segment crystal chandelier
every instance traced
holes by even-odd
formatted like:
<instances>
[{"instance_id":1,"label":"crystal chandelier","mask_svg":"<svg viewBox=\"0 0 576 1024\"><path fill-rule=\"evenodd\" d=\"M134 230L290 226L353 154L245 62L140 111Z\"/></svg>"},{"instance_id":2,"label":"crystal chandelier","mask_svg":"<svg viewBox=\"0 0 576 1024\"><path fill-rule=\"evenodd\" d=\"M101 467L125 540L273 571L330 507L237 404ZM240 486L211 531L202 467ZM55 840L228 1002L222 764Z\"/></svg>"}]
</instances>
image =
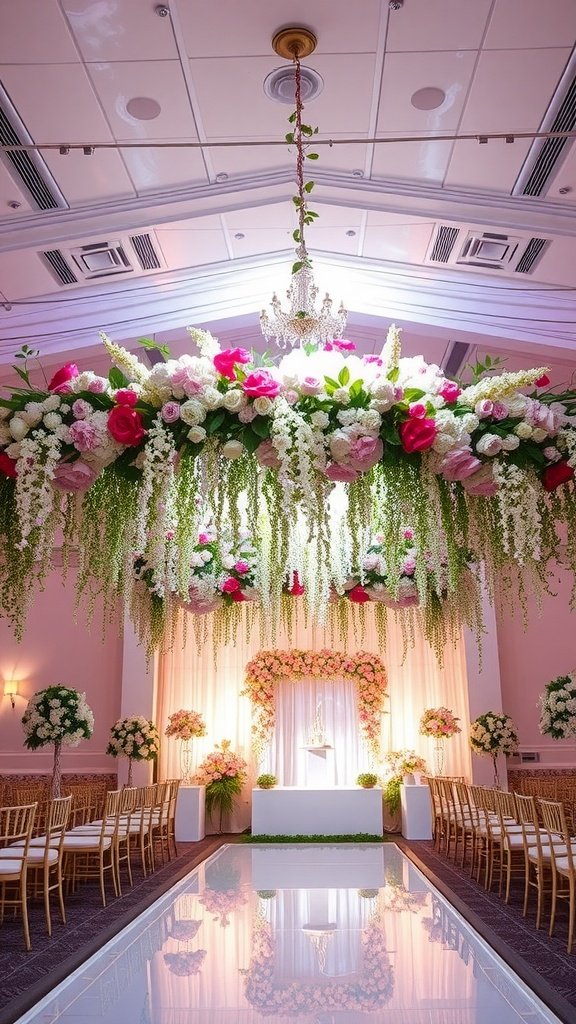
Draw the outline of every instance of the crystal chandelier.
<instances>
[{"instance_id":1,"label":"crystal chandelier","mask_svg":"<svg viewBox=\"0 0 576 1024\"><path fill-rule=\"evenodd\" d=\"M305 181L304 166L307 144L312 133L310 127L302 124L301 70L300 57L309 55L316 47L316 38L308 29L283 29L273 38L273 46L278 54L294 62L295 99L295 111L291 119L293 130L286 139L296 147L296 170L298 195L293 198L298 214L298 227L292 235L297 242L296 259L292 271L292 283L286 294L291 306L286 313L275 293L271 300L272 317L263 311L260 318L261 330L267 340L273 339L280 348L310 345L315 347L342 336L345 330L347 314L342 304L336 313L332 312L333 302L327 293L318 310L316 304L318 289L314 281L311 261L306 246L304 229L317 215L308 209L307 198L314 184Z\"/></svg>"}]
</instances>

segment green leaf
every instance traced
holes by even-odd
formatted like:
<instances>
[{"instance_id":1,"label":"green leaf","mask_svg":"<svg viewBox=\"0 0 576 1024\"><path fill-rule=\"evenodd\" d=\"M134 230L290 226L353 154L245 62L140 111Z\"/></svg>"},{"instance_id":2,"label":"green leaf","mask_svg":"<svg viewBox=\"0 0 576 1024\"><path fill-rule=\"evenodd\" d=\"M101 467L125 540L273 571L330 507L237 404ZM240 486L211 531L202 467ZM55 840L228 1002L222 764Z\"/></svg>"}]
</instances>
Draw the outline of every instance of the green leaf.
<instances>
[{"instance_id":1,"label":"green leaf","mask_svg":"<svg viewBox=\"0 0 576 1024\"><path fill-rule=\"evenodd\" d=\"M339 373L338 378L339 384L343 386L347 385L350 379L350 372L347 366L344 366Z\"/></svg>"},{"instance_id":2,"label":"green leaf","mask_svg":"<svg viewBox=\"0 0 576 1024\"><path fill-rule=\"evenodd\" d=\"M254 426L255 421L253 421L251 425L244 428L239 436L239 438L244 445L248 453L252 455L258 447L262 441L262 437L255 431Z\"/></svg>"},{"instance_id":3,"label":"green leaf","mask_svg":"<svg viewBox=\"0 0 576 1024\"><path fill-rule=\"evenodd\" d=\"M312 191L314 187L314 183L313 181L309 181L305 183L304 187L304 191L307 193L313 192Z\"/></svg>"},{"instance_id":4,"label":"green leaf","mask_svg":"<svg viewBox=\"0 0 576 1024\"><path fill-rule=\"evenodd\" d=\"M339 382L330 377L326 376L324 378L325 383L334 389L336 389L340 387Z\"/></svg>"},{"instance_id":5,"label":"green leaf","mask_svg":"<svg viewBox=\"0 0 576 1024\"><path fill-rule=\"evenodd\" d=\"M360 379L355 381L351 384L349 390L350 394L353 398L359 396L363 389L363 381Z\"/></svg>"},{"instance_id":6,"label":"green leaf","mask_svg":"<svg viewBox=\"0 0 576 1024\"><path fill-rule=\"evenodd\" d=\"M292 196L292 201L296 207L300 207L301 203L299 196Z\"/></svg>"},{"instance_id":7,"label":"green leaf","mask_svg":"<svg viewBox=\"0 0 576 1024\"><path fill-rule=\"evenodd\" d=\"M285 141L291 146L294 142L294 133L290 132L285 135Z\"/></svg>"},{"instance_id":8,"label":"green leaf","mask_svg":"<svg viewBox=\"0 0 576 1024\"><path fill-rule=\"evenodd\" d=\"M111 385L115 389L125 388L129 383L128 379L117 367L113 367L109 370L108 379Z\"/></svg>"},{"instance_id":9,"label":"green leaf","mask_svg":"<svg viewBox=\"0 0 576 1024\"><path fill-rule=\"evenodd\" d=\"M214 414L209 414L203 424L208 435L214 434L224 422L226 415L226 411L224 410L214 411Z\"/></svg>"},{"instance_id":10,"label":"green leaf","mask_svg":"<svg viewBox=\"0 0 576 1024\"><path fill-rule=\"evenodd\" d=\"M397 381L399 377L399 367L395 367L389 371L388 375L388 379L393 383Z\"/></svg>"},{"instance_id":11,"label":"green leaf","mask_svg":"<svg viewBox=\"0 0 576 1024\"><path fill-rule=\"evenodd\" d=\"M312 136L314 133L312 127L308 125L302 123L301 127L301 131L304 136Z\"/></svg>"},{"instance_id":12,"label":"green leaf","mask_svg":"<svg viewBox=\"0 0 576 1024\"><path fill-rule=\"evenodd\" d=\"M12 367L22 380L30 387L29 373L17 366Z\"/></svg>"},{"instance_id":13,"label":"green leaf","mask_svg":"<svg viewBox=\"0 0 576 1024\"><path fill-rule=\"evenodd\" d=\"M296 123L295 122L297 118L297 114L295 110L289 117L288 120L290 124Z\"/></svg>"},{"instance_id":14,"label":"green leaf","mask_svg":"<svg viewBox=\"0 0 576 1024\"><path fill-rule=\"evenodd\" d=\"M268 417L256 416L250 425L253 431L257 434L260 439L268 438L270 434L270 418Z\"/></svg>"},{"instance_id":15,"label":"green leaf","mask_svg":"<svg viewBox=\"0 0 576 1024\"><path fill-rule=\"evenodd\" d=\"M304 266L304 262L302 261L296 261L292 266L292 274L294 274L298 272Z\"/></svg>"},{"instance_id":16,"label":"green leaf","mask_svg":"<svg viewBox=\"0 0 576 1024\"><path fill-rule=\"evenodd\" d=\"M421 389L415 388L407 388L404 392L404 400L409 403L412 402L417 401L427 393Z\"/></svg>"},{"instance_id":17,"label":"green leaf","mask_svg":"<svg viewBox=\"0 0 576 1024\"><path fill-rule=\"evenodd\" d=\"M317 153L306 153L305 155L307 159L311 160L315 160L319 159L319 154Z\"/></svg>"},{"instance_id":18,"label":"green leaf","mask_svg":"<svg viewBox=\"0 0 576 1024\"><path fill-rule=\"evenodd\" d=\"M138 344L148 350L154 350L158 351L166 358L170 358L170 349L168 345L155 342L153 339L145 338L138 339Z\"/></svg>"},{"instance_id":19,"label":"green leaf","mask_svg":"<svg viewBox=\"0 0 576 1024\"><path fill-rule=\"evenodd\" d=\"M395 427L391 422L384 421L381 433L383 434L385 440L392 445L399 446L401 442Z\"/></svg>"},{"instance_id":20,"label":"green leaf","mask_svg":"<svg viewBox=\"0 0 576 1024\"><path fill-rule=\"evenodd\" d=\"M318 213L312 210L307 210L307 216L312 219L316 219L320 216L319 215Z\"/></svg>"},{"instance_id":21,"label":"green leaf","mask_svg":"<svg viewBox=\"0 0 576 1024\"><path fill-rule=\"evenodd\" d=\"M299 243L301 241L299 228L293 231L292 238L293 236L294 241Z\"/></svg>"}]
</instances>

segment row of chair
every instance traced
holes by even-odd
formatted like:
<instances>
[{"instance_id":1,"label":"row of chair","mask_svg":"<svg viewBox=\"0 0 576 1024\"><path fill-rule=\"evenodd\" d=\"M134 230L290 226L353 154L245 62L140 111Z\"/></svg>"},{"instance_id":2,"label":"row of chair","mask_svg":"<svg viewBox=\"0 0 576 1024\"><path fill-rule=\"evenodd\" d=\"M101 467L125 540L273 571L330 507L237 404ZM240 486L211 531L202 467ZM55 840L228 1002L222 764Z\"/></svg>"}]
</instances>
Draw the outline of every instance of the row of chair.
<instances>
[{"instance_id":1,"label":"row of chair","mask_svg":"<svg viewBox=\"0 0 576 1024\"><path fill-rule=\"evenodd\" d=\"M571 831L563 802L467 784L460 780L436 777L429 779L434 820L434 842L439 851L462 866L469 860L470 873L490 891L497 875L499 893L509 902L512 878L519 875L524 883L523 915L527 915L530 891L535 890L537 895L536 928L540 927L545 907L545 897L550 896L550 936L554 931L558 900L564 899L568 901L569 919L567 951L572 951L576 910L576 840Z\"/></svg>"},{"instance_id":2,"label":"row of chair","mask_svg":"<svg viewBox=\"0 0 576 1024\"><path fill-rule=\"evenodd\" d=\"M35 826L38 804L0 807L0 923L7 907L21 908L26 949L31 949L27 901L29 896L43 896L47 933L52 931L50 904L50 894L57 892L61 918L65 924L64 887L74 892L82 880L98 880L103 905L106 906L108 879L116 896L122 895L122 874L124 870L129 884L133 885L132 860L136 855L145 876L178 854L175 835L175 819L179 779L155 785L111 791L106 794L104 811L100 818L74 823L72 794L48 802L42 833L38 834Z\"/></svg>"}]
</instances>

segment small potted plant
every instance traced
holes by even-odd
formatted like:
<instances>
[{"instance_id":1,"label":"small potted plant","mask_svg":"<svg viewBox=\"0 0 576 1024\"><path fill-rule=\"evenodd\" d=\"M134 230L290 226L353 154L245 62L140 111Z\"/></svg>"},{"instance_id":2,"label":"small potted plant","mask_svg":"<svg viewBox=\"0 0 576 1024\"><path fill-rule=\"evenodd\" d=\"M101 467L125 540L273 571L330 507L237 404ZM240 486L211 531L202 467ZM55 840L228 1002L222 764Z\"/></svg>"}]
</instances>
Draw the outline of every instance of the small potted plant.
<instances>
[{"instance_id":1,"label":"small potted plant","mask_svg":"<svg viewBox=\"0 0 576 1024\"><path fill-rule=\"evenodd\" d=\"M263 789L269 789L274 788L277 784L277 778L272 774L268 773L264 773L259 775L256 782L257 787Z\"/></svg>"},{"instance_id":2,"label":"small potted plant","mask_svg":"<svg viewBox=\"0 0 576 1024\"><path fill-rule=\"evenodd\" d=\"M378 782L378 778L376 774L368 772L363 772L358 775L357 780L357 785L363 788L374 788Z\"/></svg>"}]
</instances>

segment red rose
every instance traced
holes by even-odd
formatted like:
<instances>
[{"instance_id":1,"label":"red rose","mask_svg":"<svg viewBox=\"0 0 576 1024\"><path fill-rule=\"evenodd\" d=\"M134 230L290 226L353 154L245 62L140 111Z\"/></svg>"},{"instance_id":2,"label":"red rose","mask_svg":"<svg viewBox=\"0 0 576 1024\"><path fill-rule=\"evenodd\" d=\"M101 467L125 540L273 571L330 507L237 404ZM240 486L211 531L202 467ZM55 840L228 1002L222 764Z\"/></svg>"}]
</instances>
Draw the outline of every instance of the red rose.
<instances>
[{"instance_id":1,"label":"red rose","mask_svg":"<svg viewBox=\"0 0 576 1024\"><path fill-rule=\"evenodd\" d=\"M114 396L117 404L127 406L135 406L138 400L138 395L132 389L119 389Z\"/></svg>"},{"instance_id":2,"label":"red rose","mask_svg":"<svg viewBox=\"0 0 576 1024\"><path fill-rule=\"evenodd\" d=\"M116 441L128 447L137 446L143 439L146 433L144 429L140 413L126 405L117 405L109 411L107 424L109 432Z\"/></svg>"},{"instance_id":3,"label":"red rose","mask_svg":"<svg viewBox=\"0 0 576 1024\"><path fill-rule=\"evenodd\" d=\"M0 473L12 478L16 478L17 474L16 467L17 462L6 454L6 452L0 452Z\"/></svg>"},{"instance_id":4,"label":"red rose","mask_svg":"<svg viewBox=\"0 0 576 1024\"><path fill-rule=\"evenodd\" d=\"M550 379L547 374L544 374L535 381L535 385L538 387L545 387L550 384Z\"/></svg>"},{"instance_id":5,"label":"red rose","mask_svg":"<svg viewBox=\"0 0 576 1024\"><path fill-rule=\"evenodd\" d=\"M249 374L242 383L242 390L249 396L254 398L261 397L267 397L272 398L278 395L281 390L281 384L266 370L262 369L258 369Z\"/></svg>"},{"instance_id":6,"label":"red rose","mask_svg":"<svg viewBox=\"0 0 576 1024\"><path fill-rule=\"evenodd\" d=\"M363 585L357 584L347 594L348 599L355 603L363 604L371 600Z\"/></svg>"},{"instance_id":7,"label":"red rose","mask_svg":"<svg viewBox=\"0 0 576 1024\"><path fill-rule=\"evenodd\" d=\"M292 596L299 596L303 595L305 591L305 587L300 581L298 573L294 571L293 576L293 581L292 586L288 588L287 593Z\"/></svg>"},{"instance_id":8,"label":"red rose","mask_svg":"<svg viewBox=\"0 0 576 1024\"><path fill-rule=\"evenodd\" d=\"M549 492L554 490L574 477L574 468L568 465L567 461L561 460L545 468L541 478L544 489Z\"/></svg>"},{"instance_id":9,"label":"red rose","mask_svg":"<svg viewBox=\"0 0 576 1024\"><path fill-rule=\"evenodd\" d=\"M236 379L235 364L245 364L251 361L252 357L250 352L242 348L237 347L222 351L213 357L213 363L216 369L222 376L226 377L232 381Z\"/></svg>"},{"instance_id":10,"label":"red rose","mask_svg":"<svg viewBox=\"0 0 576 1024\"><path fill-rule=\"evenodd\" d=\"M240 588L240 584L238 580L230 575L224 582L221 587L221 590L225 593L233 595L236 590L237 592Z\"/></svg>"},{"instance_id":11,"label":"red rose","mask_svg":"<svg viewBox=\"0 0 576 1024\"><path fill-rule=\"evenodd\" d=\"M411 418L400 424L399 431L400 437L403 448L408 453L424 451L432 447L437 433L437 429L435 420L428 418Z\"/></svg>"},{"instance_id":12,"label":"red rose","mask_svg":"<svg viewBox=\"0 0 576 1024\"><path fill-rule=\"evenodd\" d=\"M246 598L242 590L238 589L231 593L232 601L238 603L246 601Z\"/></svg>"},{"instance_id":13,"label":"red rose","mask_svg":"<svg viewBox=\"0 0 576 1024\"><path fill-rule=\"evenodd\" d=\"M70 389L68 385L71 380L79 375L79 371L77 365L73 363L67 363L54 374L48 385L48 390L52 392L68 392Z\"/></svg>"}]
</instances>

